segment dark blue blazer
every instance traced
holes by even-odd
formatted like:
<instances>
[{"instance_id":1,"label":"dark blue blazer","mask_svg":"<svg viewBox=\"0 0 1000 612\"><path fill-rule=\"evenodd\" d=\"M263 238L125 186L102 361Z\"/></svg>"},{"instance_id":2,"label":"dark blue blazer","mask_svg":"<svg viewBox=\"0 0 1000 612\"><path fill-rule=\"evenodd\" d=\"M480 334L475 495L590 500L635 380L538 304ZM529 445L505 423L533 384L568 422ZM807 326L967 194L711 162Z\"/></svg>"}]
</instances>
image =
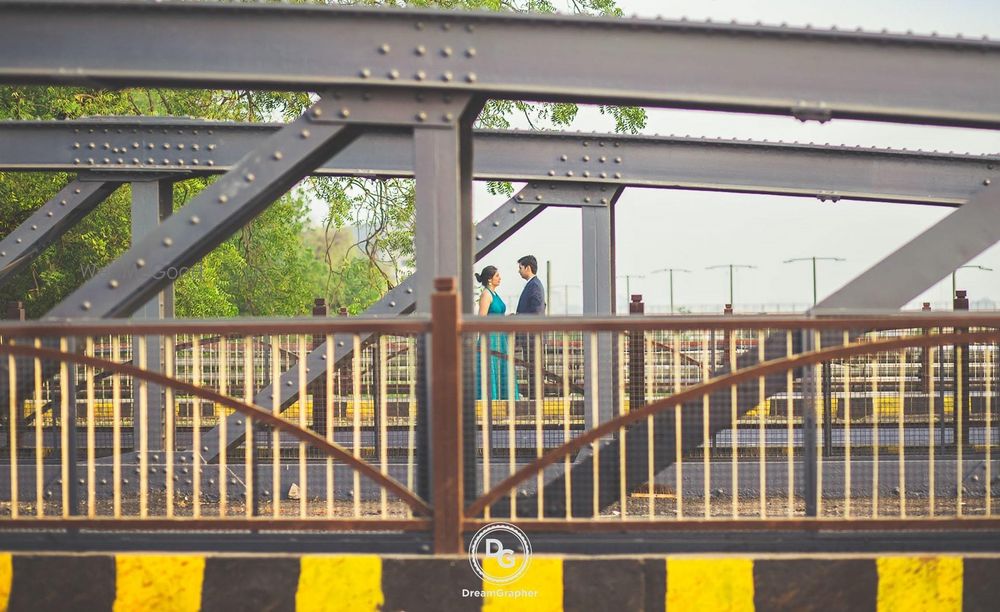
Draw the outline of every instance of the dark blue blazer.
<instances>
[{"instance_id":1,"label":"dark blue blazer","mask_svg":"<svg viewBox=\"0 0 1000 612\"><path fill-rule=\"evenodd\" d=\"M544 288L538 277L534 276L531 280L528 281L521 294L518 303L516 311L517 314L544 314L545 310L545 293Z\"/></svg>"}]
</instances>

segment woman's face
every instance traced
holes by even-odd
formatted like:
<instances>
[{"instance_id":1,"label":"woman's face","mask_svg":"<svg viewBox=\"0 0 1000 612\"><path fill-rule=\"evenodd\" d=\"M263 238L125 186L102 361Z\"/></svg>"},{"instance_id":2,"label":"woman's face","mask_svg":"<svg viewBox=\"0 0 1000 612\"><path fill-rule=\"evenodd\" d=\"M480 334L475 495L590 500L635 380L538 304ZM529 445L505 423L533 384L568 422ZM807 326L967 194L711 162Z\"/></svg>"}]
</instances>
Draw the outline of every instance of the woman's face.
<instances>
[{"instance_id":1,"label":"woman's face","mask_svg":"<svg viewBox=\"0 0 1000 612\"><path fill-rule=\"evenodd\" d=\"M501 276L498 270L491 278L489 281L490 288L494 288L498 287L501 281Z\"/></svg>"}]
</instances>

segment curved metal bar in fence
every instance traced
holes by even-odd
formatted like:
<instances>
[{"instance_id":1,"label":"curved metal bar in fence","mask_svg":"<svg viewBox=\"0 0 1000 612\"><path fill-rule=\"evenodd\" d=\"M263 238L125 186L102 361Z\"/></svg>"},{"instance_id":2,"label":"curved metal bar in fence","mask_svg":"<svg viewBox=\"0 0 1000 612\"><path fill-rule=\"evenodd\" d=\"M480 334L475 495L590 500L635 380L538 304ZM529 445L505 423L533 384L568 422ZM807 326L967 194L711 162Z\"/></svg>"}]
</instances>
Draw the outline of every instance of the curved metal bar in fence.
<instances>
[{"instance_id":1,"label":"curved metal bar in fence","mask_svg":"<svg viewBox=\"0 0 1000 612\"><path fill-rule=\"evenodd\" d=\"M909 337L884 341L857 343L829 348L765 362L695 385L681 392L620 415L545 453L489 490L467 507L464 515L470 519L479 516L485 509L501 499L517 486L574 451L630 425L644 420L648 417L718 390L761 377L831 360L874 353L887 352L909 348L922 348L941 345L964 344L1000 341L1000 330L987 332L939 334Z\"/></svg>"},{"instance_id":2,"label":"curved metal bar in fence","mask_svg":"<svg viewBox=\"0 0 1000 612\"><path fill-rule=\"evenodd\" d=\"M350 467L397 496L418 515L431 515L433 510L428 504L396 480L382 473L366 462L353 456L349 451L309 430L298 427L257 406L245 403L217 392L130 365L121 364L90 356L31 346L3 343L0 347L0 355L5 354L56 361L62 361L110 370L183 392L224 405L260 422L265 423L306 443L335 458L342 460Z\"/></svg>"}]
</instances>

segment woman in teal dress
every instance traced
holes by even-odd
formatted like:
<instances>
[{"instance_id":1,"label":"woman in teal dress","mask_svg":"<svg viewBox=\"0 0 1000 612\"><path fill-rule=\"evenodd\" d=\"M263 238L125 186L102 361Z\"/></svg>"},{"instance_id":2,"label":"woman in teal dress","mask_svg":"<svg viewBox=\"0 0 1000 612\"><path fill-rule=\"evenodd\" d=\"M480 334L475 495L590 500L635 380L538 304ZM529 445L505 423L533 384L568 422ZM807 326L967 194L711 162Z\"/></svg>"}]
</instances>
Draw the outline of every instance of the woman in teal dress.
<instances>
[{"instance_id":1,"label":"woman in teal dress","mask_svg":"<svg viewBox=\"0 0 1000 612\"><path fill-rule=\"evenodd\" d=\"M489 366L487 380L489 392L489 399L508 399L508 336L503 333L487 333L489 351L488 362ZM507 307L497 292L501 279L500 273L495 266L486 266L480 274L475 275L476 279L483 287L478 304L478 315L483 316L491 315L504 316ZM481 335L477 349L475 361L477 399L483 399L481 369L483 345Z\"/></svg>"}]
</instances>

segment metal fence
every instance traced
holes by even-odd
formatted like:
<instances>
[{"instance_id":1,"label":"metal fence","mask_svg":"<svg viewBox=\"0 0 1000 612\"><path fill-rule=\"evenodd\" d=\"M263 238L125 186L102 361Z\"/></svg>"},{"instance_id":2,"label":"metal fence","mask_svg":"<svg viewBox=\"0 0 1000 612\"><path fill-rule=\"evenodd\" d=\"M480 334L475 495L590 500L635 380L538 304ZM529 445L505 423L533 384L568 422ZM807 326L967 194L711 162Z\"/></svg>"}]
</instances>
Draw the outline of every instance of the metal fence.
<instances>
[{"instance_id":1,"label":"metal fence","mask_svg":"<svg viewBox=\"0 0 1000 612\"><path fill-rule=\"evenodd\" d=\"M348 530L434 530L437 550L455 552L463 532L497 518L512 518L533 530L770 529L996 526L994 517L997 375L1000 314L920 313L867 317L494 317L462 319L453 285L440 282L429 318L203 322L22 322L0 325L5 410L0 417L0 524L3 528L80 525L102 528L264 528Z\"/></svg>"}]
</instances>

